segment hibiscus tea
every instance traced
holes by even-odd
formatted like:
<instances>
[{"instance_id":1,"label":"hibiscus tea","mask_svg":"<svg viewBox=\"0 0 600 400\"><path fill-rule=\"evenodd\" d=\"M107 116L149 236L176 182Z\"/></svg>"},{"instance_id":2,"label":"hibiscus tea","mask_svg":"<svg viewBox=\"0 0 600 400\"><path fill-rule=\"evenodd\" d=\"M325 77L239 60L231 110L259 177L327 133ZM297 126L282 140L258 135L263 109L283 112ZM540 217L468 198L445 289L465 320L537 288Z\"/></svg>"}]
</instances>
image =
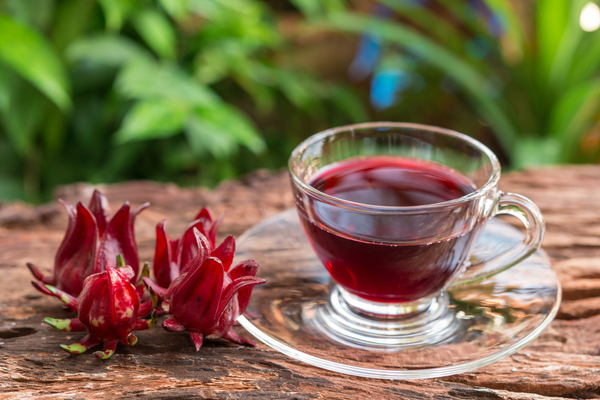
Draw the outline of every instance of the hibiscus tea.
<instances>
[{"instance_id":1,"label":"hibiscus tea","mask_svg":"<svg viewBox=\"0 0 600 400\"><path fill-rule=\"evenodd\" d=\"M435 226L440 224L440 213L424 214L417 220L395 220L386 216L379 217L371 215L366 216L343 207L335 207L322 202L313 202L301 217L302 223L313 248L335 281L351 293L370 301L393 303L410 302L438 294L464 264L472 241L476 234L475 230L467 227L454 235L433 241L411 240L420 236L424 226ZM390 156L371 156L351 159L330 165L316 172L309 184L320 191L340 199L363 204L383 206L420 206L444 202L462 197L474 191L476 187L468 178L449 168L432 162L409 158Z\"/></svg>"}]
</instances>

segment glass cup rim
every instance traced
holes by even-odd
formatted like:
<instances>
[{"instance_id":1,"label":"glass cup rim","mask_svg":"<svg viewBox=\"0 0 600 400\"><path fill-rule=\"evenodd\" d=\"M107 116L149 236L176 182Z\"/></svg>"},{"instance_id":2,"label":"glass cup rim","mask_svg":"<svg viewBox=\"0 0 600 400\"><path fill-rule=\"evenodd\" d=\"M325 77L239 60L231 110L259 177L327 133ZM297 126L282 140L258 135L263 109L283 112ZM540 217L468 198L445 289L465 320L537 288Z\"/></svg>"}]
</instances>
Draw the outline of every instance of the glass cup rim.
<instances>
[{"instance_id":1,"label":"glass cup rim","mask_svg":"<svg viewBox=\"0 0 600 400\"><path fill-rule=\"evenodd\" d=\"M315 134L302 141L292 152L288 161L288 169L293 181L304 191L320 200L333 205L346 207L357 211L381 213L416 213L456 206L479 198L495 187L499 180L501 168L497 156L485 145L469 136L450 129L416 123L390 122L371 122L345 125L325 130ZM487 182L472 192L454 200L415 206L385 206L362 203L345 200L325 193L313 187L301 179L294 170L294 163L309 146L325 138L335 134L356 129L367 129L369 128L390 128L413 129L438 133L457 138L466 142L486 155L492 165L492 172Z\"/></svg>"}]
</instances>

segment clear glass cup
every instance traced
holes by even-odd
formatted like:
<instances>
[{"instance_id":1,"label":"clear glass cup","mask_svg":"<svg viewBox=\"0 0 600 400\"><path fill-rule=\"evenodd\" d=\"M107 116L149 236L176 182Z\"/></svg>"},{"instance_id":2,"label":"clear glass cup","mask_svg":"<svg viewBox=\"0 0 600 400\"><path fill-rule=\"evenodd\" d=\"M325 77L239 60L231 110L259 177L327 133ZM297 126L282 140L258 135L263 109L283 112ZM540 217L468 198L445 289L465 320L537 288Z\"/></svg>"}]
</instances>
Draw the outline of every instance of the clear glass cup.
<instances>
[{"instance_id":1,"label":"clear glass cup","mask_svg":"<svg viewBox=\"0 0 600 400\"><path fill-rule=\"evenodd\" d=\"M525 259L538 249L546 227L538 207L525 197L499 191L500 165L492 151L479 142L467 136L450 130L429 126L405 123L377 122L338 127L313 135L296 147L289 160L289 169L297 211L310 243L335 282L327 307L323 307L318 315L310 317L317 328L338 341L376 346L389 340L395 344L414 343L421 344L442 340L452 335L455 328L453 313L448 308L446 289L483 280L503 271ZM473 183L475 190L461 197L437 203L412 206L386 206L358 203L335 197L317 189L309 184L316 173L339 163L374 156L401 157L406 160L426 161L455 171ZM523 240L508 250L475 264L468 262L472 247L489 218L505 214L517 217L527 229Z\"/></svg>"}]
</instances>

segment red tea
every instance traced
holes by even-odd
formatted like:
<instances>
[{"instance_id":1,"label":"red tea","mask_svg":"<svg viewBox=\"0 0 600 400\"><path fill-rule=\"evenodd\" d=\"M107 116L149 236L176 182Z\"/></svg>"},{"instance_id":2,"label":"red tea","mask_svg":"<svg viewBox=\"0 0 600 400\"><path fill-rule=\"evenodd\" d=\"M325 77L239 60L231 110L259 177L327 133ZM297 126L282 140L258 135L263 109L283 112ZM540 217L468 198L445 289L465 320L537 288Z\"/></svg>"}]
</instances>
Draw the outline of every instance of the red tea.
<instances>
[{"instance_id":1,"label":"red tea","mask_svg":"<svg viewBox=\"0 0 600 400\"><path fill-rule=\"evenodd\" d=\"M308 211L311 217L301 215L303 226L315 251L335 281L351 293L368 300L380 302L410 302L438 293L465 261L474 234L473 230L463 230L457 235L433 242L404 243L414 237L419 237L424 226L438 223L439 214L423 214L417 222L393 223L393 219L358 213L341 207L335 207L315 201ZM417 206L438 203L459 198L475 190L474 184L464 176L449 168L421 160L389 156L372 156L348 160L331 165L317 172L309 183L318 190L341 199L364 204L384 206Z\"/></svg>"}]
</instances>

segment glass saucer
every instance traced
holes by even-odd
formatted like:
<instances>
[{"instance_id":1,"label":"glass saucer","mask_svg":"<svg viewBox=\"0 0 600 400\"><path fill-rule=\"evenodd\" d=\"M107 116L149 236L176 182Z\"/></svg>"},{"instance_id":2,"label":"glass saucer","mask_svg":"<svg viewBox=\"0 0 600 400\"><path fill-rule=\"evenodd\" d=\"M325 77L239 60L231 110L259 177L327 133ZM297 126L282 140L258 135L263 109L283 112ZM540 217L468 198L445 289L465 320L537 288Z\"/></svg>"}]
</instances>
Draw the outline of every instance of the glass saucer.
<instances>
[{"instance_id":1,"label":"glass saucer","mask_svg":"<svg viewBox=\"0 0 600 400\"><path fill-rule=\"evenodd\" d=\"M314 366L350 375L386 379L416 379L441 377L465 372L488 365L514 353L534 340L553 320L558 310L561 297L561 288L547 255L541 250L519 264L487 280L470 285L451 288L444 294L443 305L452 312L452 333L433 344L419 345L418 340L414 343L379 347L363 346L340 340L319 327L320 315L329 308L336 295L335 286L306 239L295 209L290 209L265 220L244 233L237 241L236 262L252 258L260 265L258 276L266 278L268 283L255 286L246 312L237 320L242 326L263 343L293 358ZM524 236L515 228L497 218L487 223L474 250L473 259L484 260L508 248Z\"/></svg>"}]
</instances>

